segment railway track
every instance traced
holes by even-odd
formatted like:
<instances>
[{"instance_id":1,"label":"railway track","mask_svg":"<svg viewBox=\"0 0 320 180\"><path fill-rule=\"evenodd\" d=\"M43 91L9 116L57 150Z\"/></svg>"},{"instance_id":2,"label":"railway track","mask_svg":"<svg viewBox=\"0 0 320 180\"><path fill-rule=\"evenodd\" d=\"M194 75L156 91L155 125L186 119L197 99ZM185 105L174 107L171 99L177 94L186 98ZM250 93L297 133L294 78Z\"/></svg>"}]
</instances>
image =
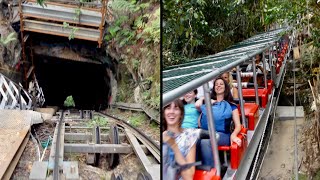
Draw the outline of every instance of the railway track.
<instances>
[{"instance_id":1,"label":"railway track","mask_svg":"<svg viewBox=\"0 0 320 180\"><path fill-rule=\"evenodd\" d=\"M134 111L143 112L149 117L157 123L160 124L160 114L154 110L149 108L148 107L141 104L134 103L130 103L116 102L118 103L111 104L111 108L112 107L125 110L129 110Z\"/></svg>"},{"instance_id":2,"label":"railway track","mask_svg":"<svg viewBox=\"0 0 320 180\"><path fill-rule=\"evenodd\" d=\"M117 125L129 130L144 144L145 144L148 149L153 155L157 160L160 164L160 156L161 154L160 149L160 145L158 144L153 140L149 137L147 136L136 128L131 125L123 120L111 115L101 112L96 112L94 113L103 117L107 117L112 119L115 121Z\"/></svg>"},{"instance_id":3,"label":"railway track","mask_svg":"<svg viewBox=\"0 0 320 180\"><path fill-rule=\"evenodd\" d=\"M109 166L116 166L119 162L119 154L134 152L139 159L145 170L145 171L138 174L139 179L160 180L160 145L158 144L152 139L136 128L121 119L102 112L94 112L92 116L98 116L107 118L111 123L110 127L101 127L101 129L109 129L109 135L100 134L100 127L95 126L93 134L93 144L78 144L80 143L74 144L64 142L64 140L70 139L69 135L78 136L84 136L80 133L66 133L65 130L72 127L65 128L65 120L71 120L63 111L57 114L60 114L59 119L55 119L57 123L54 135L53 145L51 149L48 168L52 171L53 179L56 180L60 179L62 166L65 169L66 164L74 163L77 168L77 162L69 162L63 161L63 155L64 151L69 152L88 153L93 159L93 164L99 164L99 157L97 160L96 157L105 152L110 159ZM130 144L121 144L119 137L122 136L118 130L118 129L122 129ZM100 140L107 137L111 140L110 144L100 144ZM151 155L156 160L150 161L147 154ZM80 127L76 126L72 128L91 129L88 127ZM63 170L63 176L70 176L70 174L66 173ZM41 162L41 166L45 168L46 164ZM116 179L122 178L120 173ZM74 172L78 172L78 170L70 170ZM79 176L78 173L72 175ZM87 158L91 159L87 154ZM115 177L114 173L111 177Z\"/></svg>"}]
</instances>

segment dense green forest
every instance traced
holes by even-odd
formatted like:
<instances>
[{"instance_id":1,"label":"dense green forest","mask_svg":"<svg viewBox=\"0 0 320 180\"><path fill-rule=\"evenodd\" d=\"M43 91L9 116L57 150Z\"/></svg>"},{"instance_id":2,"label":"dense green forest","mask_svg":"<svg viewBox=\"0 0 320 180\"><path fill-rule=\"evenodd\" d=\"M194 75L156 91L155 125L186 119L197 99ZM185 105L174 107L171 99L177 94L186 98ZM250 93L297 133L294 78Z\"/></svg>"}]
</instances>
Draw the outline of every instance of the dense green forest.
<instances>
[{"instance_id":1,"label":"dense green forest","mask_svg":"<svg viewBox=\"0 0 320 180\"><path fill-rule=\"evenodd\" d=\"M266 31L276 25L280 25L286 24L294 26L296 29L301 30L311 24L310 33L316 47L319 47L319 39L320 35L319 30L319 13L320 3L317 3L316 0L311 1L299 0L286 0L282 1L274 0L227 0L223 1L213 0L193 0L189 1L177 0L174 1L164 0L163 21L163 29L162 33L163 43L163 63L165 67L168 66L181 63L197 57L213 54L223 50L229 46L250 37L258 32Z\"/></svg>"}]
</instances>

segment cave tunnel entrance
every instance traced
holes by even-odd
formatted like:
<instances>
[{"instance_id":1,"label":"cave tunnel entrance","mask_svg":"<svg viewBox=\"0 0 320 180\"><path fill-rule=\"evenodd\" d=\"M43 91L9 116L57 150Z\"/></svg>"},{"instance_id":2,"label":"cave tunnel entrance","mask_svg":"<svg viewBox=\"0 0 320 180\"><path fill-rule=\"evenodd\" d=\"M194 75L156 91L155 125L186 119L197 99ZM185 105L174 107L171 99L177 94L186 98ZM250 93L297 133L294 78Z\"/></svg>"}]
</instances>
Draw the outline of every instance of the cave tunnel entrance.
<instances>
[{"instance_id":1,"label":"cave tunnel entrance","mask_svg":"<svg viewBox=\"0 0 320 180\"><path fill-rule=\"evenodd\" d=\"M33 61L34 71L39 84L42 89L45 97L45 102L44 106L54 106L63 107L65 99L72 94L76 109L92 109L97 111L104 109L108 106L108 101L111 91L110 79L106 70L109 68L106 64L101 61L107 56L97 50L96 46L86 42L77 40L68 41L68 39L61 37L38 34L36 36L32 35L32 45L29 46L34 48L32 52L33 53L27 52L28 58Z\"/></svg>"},{"instance_id":2,"label":"cave tunnel entrance","mask_svg":"<svg viewBox=\"0 0 320 180\"><path fill-rule=\"evenodd\" d=\"M65 101L68 96L72 95L77 109L92 109L99 110L106 107L108 104L108 97L111 92L110 83L106 77L106 70L104 66L100 64L97 64L82 62L60 59L52 57L37 55L34 60L35 70L36 75L40 88L41 86L46 100L45 105L56 106L63 107Z\"/></svg>"}]
</instances>

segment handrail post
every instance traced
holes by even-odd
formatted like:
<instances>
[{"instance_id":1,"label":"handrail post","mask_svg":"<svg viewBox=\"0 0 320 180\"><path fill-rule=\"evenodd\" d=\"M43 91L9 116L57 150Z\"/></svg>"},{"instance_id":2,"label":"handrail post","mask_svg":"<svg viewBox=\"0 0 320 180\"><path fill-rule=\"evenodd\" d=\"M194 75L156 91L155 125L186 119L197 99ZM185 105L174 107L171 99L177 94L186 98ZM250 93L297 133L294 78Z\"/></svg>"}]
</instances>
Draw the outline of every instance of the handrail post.
<instances>
[{"instance_id":1,"label":"handrail post","mask_svg":"<svg viewBox=\"0 0 320 180\"><path fill-rule=\"evenodd\" d=\"M19 101L20 110L22 110L22 104L21 97L22 99L21 94L21 86L18 86L19 90L19 99L18 103Z\"/></svg>"},{"instance_id":2,"label":"handrail post","mask_svg":"<svg viewBox=\"0 0 320 180\"><path fill-rule=\"evenodd\" d=\"M207 114L208 127L210 139L213 155L214 161L214 165L217 171L217 176L220 176L220 161L219 157L218 150L217 142L215 134L216 134L215 126L214 122L213 113L211 106L212 106L211 104L210 91L208 83L205 83L203 86L205 101L206 108Z\"/></svg>"},{"instance_id":3,"label":"handrail post","mask_svg":"<svg viewBox=\"0 0 320 180\"><path fill-rule=\"evenodd\" d=\"M263 52L262 55L263 68L264 80L265 88L267 88L267 72L265 71L267 71L266 67L266 63L264 62L266 62L265 57L265 52Z\"/></svg>"},{"instance_id":4,"label":"handrail post","mask_svg":"<svg viewBox=\"0 0 320 180\"><path fill-rule=\"evenodd\" d=\"M259 104L258 89L257 79L256 66L255 59L254 57L252 61L253 67L253 76L255 91L256 104L260 105Z\"/></svg>"},{"instance_id":5,"label":"handrail post","mask_svg":"<svg viewBox=\"0 0 320 180\"><path fill-rule=\"evenodd\" d=\"M269 62L271 75L271 79L274 80L274 76L273 71L274 73L273 66L273 59L272 55L273 47L272 45L269 49Z\"/></svg>"},{"instance_id":6,"label":"handrail post","mask_svg":"<svg viewBox=\"0 0 320 180\"><path fill-rule=\"evenodd\" d=\"M244 104L242 92L242 88L241 77L240 72L241 70L239 65L238 64L236 72L237 74L237 80L238 88L238 92L240 103L240 107L241 113L242 123L245 128L247 128L247 124L245 116Z\"/></svg>"}]
</instances>

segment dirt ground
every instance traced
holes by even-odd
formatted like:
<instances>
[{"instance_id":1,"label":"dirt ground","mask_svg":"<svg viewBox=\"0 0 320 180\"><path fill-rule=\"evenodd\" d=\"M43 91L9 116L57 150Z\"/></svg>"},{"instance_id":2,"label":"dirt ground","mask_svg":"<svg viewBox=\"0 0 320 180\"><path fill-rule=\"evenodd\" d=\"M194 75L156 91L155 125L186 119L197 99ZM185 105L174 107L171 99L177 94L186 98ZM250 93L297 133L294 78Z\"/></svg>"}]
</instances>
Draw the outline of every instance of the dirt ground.
<instances>
[{"instance_id":1,"label":"dirt ground","mask_svg":"<svg viewBox=\"0 0 320 180\"><path fill-rule=\"evenodd\" d=\"M258 179L265 180L280 180L284 179L286 180L293 179L294 175L294 120L275 120L273 132L271 139ZM301 133L304 121L304 119L300 118L297 121L298 145L298 166L301 160L301 153L300 155L302 147L299 144L301 137Z\"/></svg>"},{"instance_id":2,"label":"dirt ground","mask_svg":"<svg viewBox=\"0 0 320 180\"><path fill-rule=\"evenodd\" d=\"M110 169L108 168L106 155L100 155L100 162L98 167L91 166L86 164L85 154L79 154L64 152L64 161L78 161L79 165L79 170L80 178L84 180L101 179L110 179L112 173L115 173L117 175L121 174L124 178L122 179L135 180L139 172L143 172L143 168L139 160L134 153L123 155L120 156L120 164L114 169ZM39 157L37 152L35 143L30 138L22 155L19 162L16 167L11 179L16 180L27 180L31 171L33 162L38 161ZM47 138L49 134L53 137L54 129L54 123L44 123L34 127L40 141ZM155 126L151 127L149 122L143 122L137 128L142 130L148 136L154 139L159 143L160 137L160 133L159 127ZM136 113L124 111L114 110L107 113L113 114L121 118L126 118L131 116ZM42 161L48 161L51 146L49 146ZM40 151L42 155L43 150L40 146ZM120 112L121 116L118 115Z\"/></svg>"}]
</instances>

